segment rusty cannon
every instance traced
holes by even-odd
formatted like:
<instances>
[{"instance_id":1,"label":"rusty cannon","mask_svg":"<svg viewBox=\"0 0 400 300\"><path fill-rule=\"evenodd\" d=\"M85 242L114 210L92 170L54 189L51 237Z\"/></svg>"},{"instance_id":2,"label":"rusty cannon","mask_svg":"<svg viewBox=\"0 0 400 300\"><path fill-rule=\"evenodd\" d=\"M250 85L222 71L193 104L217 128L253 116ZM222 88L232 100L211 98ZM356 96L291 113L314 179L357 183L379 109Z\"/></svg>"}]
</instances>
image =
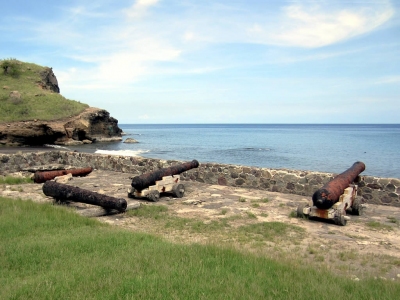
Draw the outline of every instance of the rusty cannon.
<instances>
[{"instance_id":1,"label":"rusty cannon","mask_svg":"<svg viewBox=\"0 0 400 300\"><path fill-rule=\"evenodd\" d=\"M34 182L37 183L43 183L49 180L51 180L55 178L55 177L62 176L70 174L75 177L80 176L85 176L92 172L93 169L90 167L86 168L80 168L64 170L44 171L39 171L35 172L34 177Z\"/></svg>"},{"instance_id":2,"label":"rusty cannon","mask_svg":"<svg viewBox=\"0 0 400 300\"><path fill-rule=\"evenodd\" d=\"M358 187L356 183L359 181L359 174L365 170L365 164L362 162L357 162L344 172L338 175L321 188L314 192L312 199L313 206L306 204L300 204L297 210L297 215L300 217L313 217L327 219L332 219L338 225L344 226L350 218L346 215L346 211L358 215L362 215L362 207L363 209L361 198L357 196L357 191Z\"/></svg>"},{"instance_id":3,"label":"rusty cannon","mask_svg":"<svg viewBox=\"0 0 400 300\"><path fill-rule=\"evenodd\" d=\"M79 188L59 183L52 181L46 181L42 187L43 193L47 196L52 197L61 202L70 201L78 202L100 206L107 210L117 210L121 212L125 211L127 207L127 203L125 199L112 197L94 192Z\"/></svg>"},{"instance_id":4,"label":"rusty cannon","mask_svg":"<svg viewBox=\"0 0 400 300\"><path fill-rule=\"evenodd\" d=\"M199 162L196 160L182 164L160 169L152 172L149 172L133 178L131 184L132 188L128 193L128 197L146 197L150 200L155 202L158 201L162 192L171 192L175 198L182 198L185 191L184 185L180 183L180 178L179 174L199 166Z\"/></svg>"}]
</instances>

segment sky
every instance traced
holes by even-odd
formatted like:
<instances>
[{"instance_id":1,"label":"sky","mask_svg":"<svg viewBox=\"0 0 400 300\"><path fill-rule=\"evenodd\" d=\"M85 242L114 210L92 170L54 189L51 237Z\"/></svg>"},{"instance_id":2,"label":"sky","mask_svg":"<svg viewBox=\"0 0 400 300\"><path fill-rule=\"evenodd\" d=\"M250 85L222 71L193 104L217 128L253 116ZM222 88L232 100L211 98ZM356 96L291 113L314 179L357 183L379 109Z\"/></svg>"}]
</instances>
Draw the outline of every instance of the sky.
<instances>
[{"instance_id":1,"label":"sky","mask_svg":"<svg viewBox=\"0 0 400 300\"><path fill-rule=\"evenodd\" d=\"M28 1L3 1L0 25L0 59L12 58L53 68L63 97L105 109L122 124L241 123L400 123L400 0L316 0L312 1L258 0L196 0L90 0Z\"/></svg>"}]
</instances>

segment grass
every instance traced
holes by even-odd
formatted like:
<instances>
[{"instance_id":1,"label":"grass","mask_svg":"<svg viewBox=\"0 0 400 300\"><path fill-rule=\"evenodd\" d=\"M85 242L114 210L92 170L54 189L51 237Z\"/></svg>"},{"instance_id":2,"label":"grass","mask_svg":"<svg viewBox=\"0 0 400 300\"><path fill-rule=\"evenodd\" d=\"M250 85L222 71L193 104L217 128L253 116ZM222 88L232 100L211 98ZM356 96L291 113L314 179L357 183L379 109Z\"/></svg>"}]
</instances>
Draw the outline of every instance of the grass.
<instances>
[{"instance_id":1,"label":"grass","mask_svg":"<svg viewBox=\"0 0 400 300\"><path fill-rule=\"evenodd\" d=\"M391 216L387 217L389 223L398 224L399 224L399 220L398 220L394 217Z\"/></svg>"},{"instance_id":2,"label":"grass","mask_svg":"<svg viewBox=\"0 0 400 300\"><path fill-rule=\"evenodd\" d=\"M28 183L33 183L33 179L29 177L22 177L4 176L0 176L0 184L5 184L12 185Z\"/></svg>"},{"instance_id":3,"label":"grass","mask_svg":"<svg viewBox=\"0 0 400 300\"><path fill-rule=\"evenodd\" d=\"M131 210L126 213L129 216L143 217L147 218L160 219L165 217L165 213L168 211L168 207L167 207L163 205L142 205L140 209Z\"/></svg>"},{"instance_id":4,"label":"grass","mask_svg":"<svg viewBox=\"0 0 400 300\"><path fill-rule=\"evenodd\" d=\"M6 122L25 121L37 119L42 120L53 120L76 115L82 112L88 105L75 101L66 99L60 94L40 88L38 84L41 80L40 72L44 70L44 67L34 64L22 62L14 59L4 59L0 61L0 79L1 83L0 90L0 118L1 122ZM4 65L11 65L18 71L14 74L6 74L4 71ZM14 91L18 91L21 97L16 97L9 94Z\"/></svg>"},{"instance_id":5,"label":"grass","mask_svg":"<svg viewBox=\"0 0 400 300\"><path fill-rule=\"evenodd\" d=\"M366 223L366 226L370 228L370 229L379 230L391 231L394 229L389 225L383 224L379 222L375 221L371 221Z\"/></svg>"},{"instance_id":6,"label":"grass","mask_svg":"<svg viewBox=\"0 0 400 300\"><path fill-rule=\"evenodd\" d=\"M151 235L132 232L120 229L89 219L81 217L63 208L45 204L38 204L28 201L12 200L0 198L0 283L2 287L0 294L0 299L203 299L311 299L398 299L400 295L400 285L394 282L370 279L356 282L344 277L335 276L327 270L285 263L215 245L180 245L171 243ZM297 229L276 224L242 227L248 233L263 235L268 231L273 235ZM153 214L162 215L162 211Z\"/></svg>"}]
</instances>

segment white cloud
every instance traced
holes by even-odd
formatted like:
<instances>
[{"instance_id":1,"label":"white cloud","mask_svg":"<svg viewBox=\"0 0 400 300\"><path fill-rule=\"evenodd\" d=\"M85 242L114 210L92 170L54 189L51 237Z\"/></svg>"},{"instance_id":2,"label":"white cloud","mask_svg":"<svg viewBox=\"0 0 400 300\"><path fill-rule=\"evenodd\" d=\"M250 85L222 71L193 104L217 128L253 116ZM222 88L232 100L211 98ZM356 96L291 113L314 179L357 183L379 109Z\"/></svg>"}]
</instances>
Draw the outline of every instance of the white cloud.
<instances>
[{"instance_id":1,"label":"white cloud","mask_svg":"<svg viewBox=\"0 0 400 300\"><path fill-rule=\"evenodd\" d=\"M277 32L273 34L265 34L265 30L269 28L264 28L264 36L260 37L279 44L292 46L309 47L319 47L332 44L372 31L386 22L394 15L394 9L389 5L374 5L366 7L348 8L334 9L328 6L306 6L297 4L288 6L283 9L283 15ZM262 32L260 25L253 25L250 31L257 33Z\"/></svg>"},{"instance_id":2,"label":"white cloud","mask_svg":"<svg viewBox=\"0 0 400 300\"><path fill-rule=\"evenodd\" d=\"M141 17L146 14L147 10L152 6L156 5L159 1L160 0L137 0L132 6L124 11L129 18L136 18Z\"/></svg>"}]
</instances>

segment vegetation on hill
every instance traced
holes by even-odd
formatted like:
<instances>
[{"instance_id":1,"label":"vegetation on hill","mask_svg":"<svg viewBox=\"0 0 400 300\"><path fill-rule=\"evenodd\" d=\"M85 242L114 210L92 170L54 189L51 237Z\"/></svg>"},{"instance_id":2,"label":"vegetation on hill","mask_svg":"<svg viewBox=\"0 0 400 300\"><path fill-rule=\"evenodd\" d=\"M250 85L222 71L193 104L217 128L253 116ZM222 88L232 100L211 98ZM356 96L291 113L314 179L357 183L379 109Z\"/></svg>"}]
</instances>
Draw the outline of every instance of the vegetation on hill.
<instances>
[{"instance_id":1,"label":"vegetation on hill","mask_svg":"<svg viewBox=\"0 0 400 300\"><path fill-rule=\"evenodd\" d=\"M27 121L36 119L41 120L55 120L76 115L82 112L89 105L72 100L68 100L60 94L47 89L43 85L41 73L47 68L31 63L21 62L15 59L4 59L0 61L0 122L6 122Z\"/></svg>"}]
</instances>

